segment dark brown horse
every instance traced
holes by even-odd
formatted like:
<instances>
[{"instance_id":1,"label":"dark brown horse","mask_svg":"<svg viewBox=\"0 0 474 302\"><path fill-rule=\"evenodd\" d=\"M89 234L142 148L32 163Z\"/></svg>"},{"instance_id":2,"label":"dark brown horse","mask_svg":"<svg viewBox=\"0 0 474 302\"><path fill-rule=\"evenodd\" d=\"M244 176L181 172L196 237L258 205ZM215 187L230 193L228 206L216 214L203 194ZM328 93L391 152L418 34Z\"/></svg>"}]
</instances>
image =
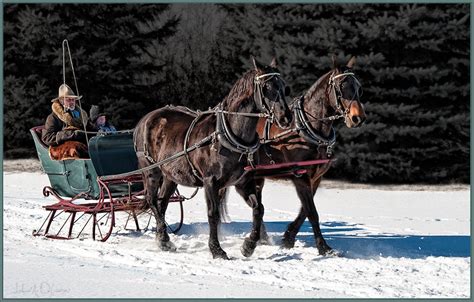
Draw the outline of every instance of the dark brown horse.
<instances>
[{"instance_id":1,"label":"dark brown horse","mask_svg":"<svg viewBox=\"0 0 474 302\"><path fill-rule=\"evenodd\" d=\"M326 159L331 156L333 146L335 142L335 134L332 124L335 119L343 118L347 127L352 128L359 127L366 119L364 108L360 102L361 90L361 85L352 71L355 60L354 56L343 68L336 67L335 60L333 69L319 78L301 98L296 99L293 105L294 119L292 127L294 131L286 131L274 126L265 130L265 121L259 120L258 131L263 138L265 131L270 142L259 149L260 164L266 164L304 161L316 159ZM294 184L302 206L296 219L289 224L283 238L283 247L292 248L295 242L295 237L307 216L313 228L317 248L320 254L324 255L332 251L331 247L325 241L320 230L319 217L313 198L324 174L329 170L330 163L322 165L309 167L306 174L287 176ZM264 178L259 178L255 181L257 185L257 198L259 203L264 183ZM263 224L261 238L267 238ZM282 135L279 139L270 139ZM243 192L236 190L243 196Z\"/></svg>"},{"instance_id":2,"label":"dark brown horse","mask_svg":"<svg viewBox=\"0 0 474 302\"><path fill-rule=\"evenodd\" d=\"M290 126L292 116L285 99L285 85L278 72L274 60L268 67L253 61L254 69L246 73L232 88L228 96L210 114L200 114L183 107L164 107L149 113L139 121L134 133L134 140L140 168L144 168L159 165L159 167L144 171L145 196L156 220L156 238L162 250L175 250L174 246L170 241L165 223L165 215L169 199L178 184L193 187L204 187L210 231L209 248L214 258L228 259L226 254L219 244L217 231L220 220L220 202L227 187L233 185L239 188L243 186L255 196L255 185L253 181L241 182L245 166L253 163L253 155L259 147L259 138L256 130L259 113L265 112L282 127ZM254 205L253 225L252 236L246 239L242 247L243 254L251 254L259 238L263 212L258 210L262 205ZM163 164L159 163L170 158L174 159ZM186 150L183 156L176 156ZM246 201L253 204L254 199Z\"/></svg>"}]
</instances>

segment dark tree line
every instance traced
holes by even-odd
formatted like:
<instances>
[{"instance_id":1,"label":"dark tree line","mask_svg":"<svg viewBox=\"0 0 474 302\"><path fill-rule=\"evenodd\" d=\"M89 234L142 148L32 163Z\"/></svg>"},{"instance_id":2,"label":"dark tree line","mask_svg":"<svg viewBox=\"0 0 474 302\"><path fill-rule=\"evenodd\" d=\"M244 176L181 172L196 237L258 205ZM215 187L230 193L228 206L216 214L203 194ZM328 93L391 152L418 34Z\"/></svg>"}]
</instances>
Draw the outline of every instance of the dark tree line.
<instances>
[{"instance_id":1,"label":"dark tree line","mask_svg":"<svg viewBox=\"0 0 474 302\"><path fill-rule=\"evenodd\" d=\"M43 123L50 110L50 100L56 96L58 87L62 82L62 62L61 41L68 38L78 77L79 92L84 95L83 106L87 109L93 104L100 104L120 129L133 128L139 118L149 111L167 104L180 104L195 108L204 109L219 102L239 75L250 67L250 55L265 61L277 56L282 73L294 96L300 95L331 67L331 55L336 53L341 61L357 56L356 72L364 88L363 100L368 116L366 124L360 129L348 129L341 123L337 124L338 143L335 150L338 160L328 176L368 182L469 182L469 144L470 106L469 65L470 21L469 4L309 4L303 5L289 4L220 5L206 4L168 5L158 4L136 5L42 4L5 4L4 9L4 144L6 157L21 157L34 155L34 148L27 129ZM67 81L71 83L71 71L67 70Z\"/></svg>"}]
</instances>

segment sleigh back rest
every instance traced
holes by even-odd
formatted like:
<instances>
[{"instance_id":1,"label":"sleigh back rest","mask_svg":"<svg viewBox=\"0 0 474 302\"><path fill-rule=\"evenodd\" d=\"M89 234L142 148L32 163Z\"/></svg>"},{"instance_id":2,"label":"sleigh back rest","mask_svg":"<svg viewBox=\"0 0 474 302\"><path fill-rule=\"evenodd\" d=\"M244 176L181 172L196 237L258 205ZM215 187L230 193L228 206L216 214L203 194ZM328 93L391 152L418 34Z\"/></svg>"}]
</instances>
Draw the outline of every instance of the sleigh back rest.
<instances>
[{"instance_id":1,"label":"sleigh back rest","mask_svg":"<svg viewBox=\"0 0 474 302\"><path fill-rule=\"evenodd\" d=\"M97 175L92 162L90 159L80 159L54 160L50 158L48 147L41 141L41 134L44 127L42 126L38 126L30 129L30 132L33 138L38 157L43 171L46 173L49 179L51 187L60 195L64 197L73 197L80 193L87 193L90 199L99 196L99 189L96 181Z\"/></svg>"}]
</instances>

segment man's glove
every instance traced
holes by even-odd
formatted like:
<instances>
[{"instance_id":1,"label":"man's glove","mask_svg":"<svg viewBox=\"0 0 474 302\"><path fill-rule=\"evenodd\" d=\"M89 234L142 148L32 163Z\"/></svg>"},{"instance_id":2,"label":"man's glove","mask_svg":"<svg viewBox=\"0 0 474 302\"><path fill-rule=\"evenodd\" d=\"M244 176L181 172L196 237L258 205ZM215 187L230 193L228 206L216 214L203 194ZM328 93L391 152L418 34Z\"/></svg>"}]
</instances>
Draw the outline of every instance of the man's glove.
<instances>
[{"instance_id":1,"label":"man's glove","mask_svg":"<svg viewBox=\"0 0 474 302\"><path fill-rule=\"evenodd\" d=\"M56 142L58 145L61 144L66 141L71 140L73 139L74 135L74 130L63 130L56 133Z\"/></svg>"},{"instance_id":2,"label":"man's glove","mask_svg":"<svg viewBox=\"0 0 474 302\"><path fill-rule=\"evenodd\" d=\"M58 145L63 143L63 142L72 140L77 141L85 141L85 136L84 132L77 130L69 129L65 129L67 130L63 130L56 133L56 142Z\"/></svg>"}]
</instances>

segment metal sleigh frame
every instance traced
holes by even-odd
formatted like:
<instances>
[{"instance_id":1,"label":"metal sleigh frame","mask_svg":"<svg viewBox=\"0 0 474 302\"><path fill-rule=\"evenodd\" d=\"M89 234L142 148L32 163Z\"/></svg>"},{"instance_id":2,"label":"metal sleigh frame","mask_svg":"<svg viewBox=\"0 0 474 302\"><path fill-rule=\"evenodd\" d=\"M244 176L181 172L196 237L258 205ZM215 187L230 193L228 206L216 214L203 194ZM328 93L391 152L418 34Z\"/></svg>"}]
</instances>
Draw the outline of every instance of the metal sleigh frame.
<instances>
[{"instance_id":1,"label":"metal sleigh frame","mask_svg":"<svg viewBox=\"0 0 474 302\"><path fill-rule=\"evenodd\" d=\"M56 198L59 202L42 207L49 213L38 230L33 231L33 236L43 236L53 239L69 239L80 238L83 234L87 226L91 227L91 235L93 240L106 241L111 235L116 224L116 212L124 212L128 213L124 228L128 230L127 227L131 219L133 219L136 231L141 231L138 218L139 215L148 215L148 221L143 229L148 229L151 221L152 216L150 210L144 210L145 205L145 201L143 197L144 191L132 192L132 183L142 183L142 176L138 174L126 177L108 180L101 180L99 176L97 179L100 189L100 195L96 202L80 203L74 203L82 198L87 197L85 193L81 193L72 198L68 199L62 198L52 187L48 186L44 187L43 194L46 198L51 195ZM170 199L170 202L179 204L180 217L178 223L174 225L168 225L169 232L176 233L182 228L184 217L183 203L187 198L176 191ZM121 197L113 197L110 188L118 184L128 184L128 195ZM56 231L51 230L53 222L61 220ZM75 227L79 227L79 231L74 232Z\"/></svg>"}]
</instances>

